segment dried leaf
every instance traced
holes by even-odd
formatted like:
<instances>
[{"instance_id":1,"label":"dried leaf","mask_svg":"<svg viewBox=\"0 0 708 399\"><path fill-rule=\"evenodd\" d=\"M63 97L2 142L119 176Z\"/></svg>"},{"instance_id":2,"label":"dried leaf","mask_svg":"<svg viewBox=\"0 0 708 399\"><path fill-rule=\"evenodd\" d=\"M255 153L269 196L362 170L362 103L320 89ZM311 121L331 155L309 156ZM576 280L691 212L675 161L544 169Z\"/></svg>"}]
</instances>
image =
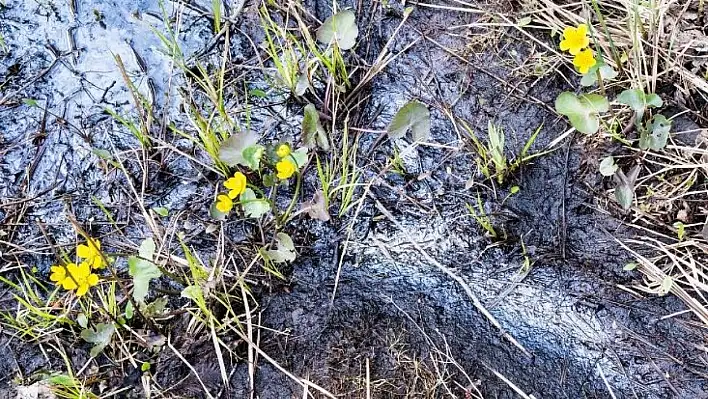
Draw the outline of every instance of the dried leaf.
<instances>
[{"instance_id":1,"label":"dried leaf","mask_svg":"<svg viewBox=\"0 0 708 399\"><path fill-rule=\"evenodd\" d=\"M308 202L303 206L303 210L306 210L309 216L314 219L324 221L329 221L331 217L327 209L326 199L322 191L317 191L314 195L312 200Z\"/></svg>"}]
</instances>

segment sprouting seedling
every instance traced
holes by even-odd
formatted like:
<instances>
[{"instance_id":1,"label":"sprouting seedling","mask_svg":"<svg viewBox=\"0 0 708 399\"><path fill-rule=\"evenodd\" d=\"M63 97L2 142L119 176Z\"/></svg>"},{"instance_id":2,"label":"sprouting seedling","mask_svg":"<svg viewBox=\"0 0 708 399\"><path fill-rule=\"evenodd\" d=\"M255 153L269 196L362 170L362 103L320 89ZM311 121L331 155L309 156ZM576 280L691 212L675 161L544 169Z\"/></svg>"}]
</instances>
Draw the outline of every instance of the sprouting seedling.
<instances>
[{"instance_id":1,"label":"sprouting seedling","mask_svg":"<svg viewBox=\"0 0 708 399\"><path fill-rule=\"evenodd\" d=\"M431 128L430 110L423 104L415 100L409 102L400 109L394 117L387 130L389 137L393 139L402 138L410 128L412 135L415 141L424 141L429 137Z\"/></svg>"},{"instance_id":2,"label":"sprouting seedling","mask_svg":"<svg viewBox=\"0 0 708 399\"><path fill-rule=\"evenodd\" d=\"M626 210L631 207L634 199L635 186L640 170L640 165L636 165L626 174L620 169L617 170L614 176L614 180L616 184L615 191L615 197L619 204Z\"/></svg>"},{"instance_id":3,"label":"sprouting seedling","mask_svg":"<svg viewBox=\"0 0 708 399\"><path fill-rule=\"evenodd\" d=\"M503 182L505 172L507 168L507 161L504 152L505 135L502 127L494 124L490 120L488 123L489 147L489 151L497 173L497 179L500 184Z\"/></svg>"},{"instance_id":4,"label":"sprouting seedling","mask_svg":"<svg viewBox=\"0 0 708 399\"><path fill-rule=\"evenodd\" d=\"M355 14L350 10L344 10L333 15L326 19L320 28L317 33L317 40L324 44L328 45L334 43L342 50L349 50L355 46L358 35L358 29L356 22Z\"/></svg>"},{"instance_id":5,"label":"sprouting seedling","mask_svg":"<svg viewBox=\"0 0 708 399\"><path fill-rule=\"evenodd\" d=\"M555 107L557 112L568 117L571 124L574 128L583 133L590 134L596 133L599 129L599 115L609 110L609 102L605 97L595 94L584 94L577 96L570 92L562 92L556 100Z\"/></svg>"}]
</instances>

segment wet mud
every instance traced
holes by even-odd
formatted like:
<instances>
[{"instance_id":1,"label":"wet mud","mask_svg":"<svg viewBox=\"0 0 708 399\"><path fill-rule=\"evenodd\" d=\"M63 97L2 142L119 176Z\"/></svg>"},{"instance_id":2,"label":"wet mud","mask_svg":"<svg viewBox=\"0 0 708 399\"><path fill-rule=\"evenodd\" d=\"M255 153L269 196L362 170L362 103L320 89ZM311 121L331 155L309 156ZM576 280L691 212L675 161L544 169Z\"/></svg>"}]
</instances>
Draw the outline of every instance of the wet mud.
<instances>
[{"instance_id":1,"label":"wet mud","mask_svg":"<svg viewBox=\"0 0 708 399\"><path fill-rule=\"evenodd\" d=\"M567 130L567 124L547 108L566 86L555 78L518 74L531 55L533 45L512 30L502 35L472 28L448 29L477 21L478 15L419 6L394 42L394 52L417 40L417 44L394 60L367 88L367 100L354 119L366 129L384 129L398 108L412 97L433 105L433 146L410 147L405 141L379 141L377 134L361 133L359 162L365 182L372 182L359 212L328 223L302 219L289 228L301 256L285 270L286 280L258 284L260 348L287 370L344 397L365 397L367 364L374 397L466 397L478 389L487 398L519 398L512 385L535 398L609 398L612 394L619 398L708 398L705 334L686 314L663 319L686 308L674 297L638 298L621 287L635 284L637 275L621 270L630 258L617 243L633 232L598 208L595 193L602 182L582 137L570 136L554 151L523 166L502 185L491 187L478 175L470 141L442 110L468 121L479 138L484 139L488 120L500 124L507 133L507 156L513 159L539 125L543 128L531 151L540 151ZM126 206L125 177L96 169L103 164L95 149L128 151L139 143L103 111L105 107L131 113L131 100L111 54L119 54L146 94L153 92L162 112L180 124L178 82L150 26L160 23L157 1L101 2L91 6L80 4L74 17L64 3L9 1L0 11L0 28L10 51L0 56L0 77L4 76L0 111L0 224L14 246L0 244L7 265L30 264L45 270L54 259L39 226L58 243L72 242L73 228L65 217L67 209L111 242L105 216L90 197L98 198L125 227L124 236L137 243L148 230L143 219L132 216L136 204ZM183 224L190 244L205 258L214 251L214 240L204 232L209 223L206 211L215 182L209 171L172 153L150 179L145 205L169 207L174 222ZM231 386L223 388L210 343L179 336L180 322L173 325L177 343L213 394L237 398L250 396L246 360L232 360ZM350 4L363 15L365 39L357 48L361 58L371 63L401 21L400 4L385 9L363 2ZM26 343L3 336L0 345L12 355L0 360L2 375L26 375L63 367ZM256 398L302 397L304 389L266 361L259 358L255 383ZM202 396L191 371L170 353L161 354L158 380L170 395ZM194 10L186 14L181 37L186 53L199 54L210 45L210 20ZM267 113L254 113L253 125L274 135L298 137L300 104L275 110L285 118L277 127ZM491 240L469 214L465 204L475 204L478 196L504 240ZM525 349L517 347L476 308L460 284L442 271L440 264L461 278L509 335ZM110 380L117 387L135 386L126 396L140 396L140 373L136 369ZM257 10L247 4L238 18L257 41ZM233 242L246 241L250 232L246 223L235 222L227 227ZM320 21L330 15L330 1L305 3ZM240 60L254 56L247 41L234 40L231 51ZM402 171L379 173L395 151L402 153ZM189 153L198 153L189 142L175 138L174 146ZM88 348L75 348L74 363L86 362ZM304 198L316 191L317 179L306 179ZM40 107L20 103L21 98L38 99ZM243 356L243 345L234 337L234 350ZM2 296L3 310L13 305L10 297ZM127 169L139 175L136 165L126 161ZM64 54L54 63L53 48ZM19 252L18 247L34 249L32 254ZM511 186L519 186L519 192L509 196ZM10 376L0 382L10 390ZM447 380L432 389L441 375ZM71 31L76 51L66 36Z\"/></svg>"}]
</instances>

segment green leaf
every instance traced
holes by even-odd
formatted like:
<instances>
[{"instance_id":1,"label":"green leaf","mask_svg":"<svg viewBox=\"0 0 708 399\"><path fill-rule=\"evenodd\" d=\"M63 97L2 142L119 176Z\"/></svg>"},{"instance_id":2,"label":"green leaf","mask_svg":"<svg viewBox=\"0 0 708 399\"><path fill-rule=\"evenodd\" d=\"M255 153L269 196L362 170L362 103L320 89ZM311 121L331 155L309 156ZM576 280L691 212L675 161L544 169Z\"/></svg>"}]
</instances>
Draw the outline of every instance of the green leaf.
<instances>
[{"instance_id":1,"label":"green leaf","mask_svg":"<svg viewBox=\"0 0 708 399\"><path fill-rule=\"evenodd\" d=\"M143 303L148 293L150 279L159 278L162 274L159 268L152 262L155 249L155 244L152 238L147 238L141 245L139 252L140 257L131 256L128 260L129 273L133 279L133 297L137 303Z\"/></svg>"},{"instance_id":2,"label":"green leaf","mask_svg":"<svg viewBox=\"0 0 708 399\"><path fill-rule=\"evenodd\" d=\"M247 131L233 134L221 144L219 151L219 159L230 166L234 167L240 165L250 167L249 164L244 155L244 150L258 143L259 137L257 133L251 131Z\"/></svg>"},{"instance_id":3,"label":"green leaf","mask_svg":"<svg viewBox=\"0 0 708 399\"><path fill-rule=\"evenodd\" d=\"M266 200L257 198L255 193L252 189L248 188L241 194L240 199L244 213L246 217L259 218L264 215L270 211L270 204Z\"/></svg>"},{"instance_id":4,"label":"green leaf","mask_svg":"<svg viewBox=\"0 0 708 399\"><path fill-rule=\"evenodd\" d=\"M639 145L641 149L645 150L649 149L657 151L662 149L666 146L670 132L672 122L660 114L656 114L647 127L647 131L642 133L640 137Z\"/></svg>"},{"instance_id":5,"label":"green leaf","mask_svg":"<svg viewBox=\"0 0 708 399\"><path fill-rule=\"evenodd\" d=\"M148 362L143 362L141 365L141 372L144 372L142 373L149 371L151 367L151 364Z\"/></svg>"},{"instance_id":6,"label":"green leaf","mask_svg":"<svg viewBox=\"0 0 708 399\"><path fill-rule=\"evenodd\" d=\"M251 89L249 92L249 94L253 96L261 99L267 97L267 93L264 90L255 88L257 89Z\"/></svg>"},{"instance_id":7,"label":"green leaf","mask_svg":"<svg viewBox=\"0 0 708 399\"><path fill-rule=\"evenodd\" d=\"M81 331L80 336L87 342L94 344L90 352L90 357L95 357L102 352L105 347L110 344L112 336L115 330L114 324L98 323L95 328L88 328Z\"/></svg>"},{"instance_id":8,"label":"green leaf","mask_svg":"<svg viewBox=\"0 0 708 399\"><path fill-rule=\"evenodd\" d=\"M167 208L161 207L153 207L152 210L160 216L165 217L166 217L169 215L169 211Z\"/></svg>"},{"instance_id":9,"label":"green leaf","mask_svg":"<svg viewBox=\"0 0 708 399\"><path fill-rule=\"evenodd\" d=\"M203 293L201 289L198 285L191 285L184 288L181 293L181 297L193 300L197 303L203 302Z\"/></svg>"},{"instance_id":10,"label":"green leaf","mask_svg":"<svg viewBox=\"0 0 708 399\"><path fill-rule=\"evenodd\" d=\"M88 324L88 318L85 313L80 313L77 317L77 324L83 328L87 328Z\"/></svg>"},{"instance_id":11,"label":"green leaf","mask_svg":"<svg viewBox=\"0 0 708 399\"><path fill-rule=\"evenodd\" d=\"M256 171L260 169L260 164L262 157L265 152L265 147L259 144L255 144L245 148L242 152L245 163L246 161L246 166L252 170Z\"/></svg>"},{"instance_id":12,"label":"green leaf","mask_svg":"<svg viewBox=\"0 0 708 399\"><path fill-rule=\"evenodd\" d=\"M627 89L619 94L616 100L620 103L629 106L633 110L638 113L643 113L646 107L646 97L644 92L640 89Z\"/></svg>"},{"instance_id":13,"label":"green leaf","mask_svg":"<svg viewBox=\"0 0 708 399\"><path fill-rule=\"evenodd\" d=\"M302 124L302 141L306 147L311 148L319 147L326 151L329 151L330 146L327 134L321 123L319 114L314 105L308 104L304 109L304 116Z\"/></svg>"},{"instance_id":14,"label":"green leaf","mask_svg":"<svg viewBox=\"0 0 708 399\"><path fill-rule=\"evenodd\" d=\"M328 45L336 41L339 48L343 50L348 50L354 47L359 33L355 18L355 14L349 10L345 10L333 15L326 19L320 28L317 33L317 40L324 44Z\"/></svg>"},{"instance_id":15,"label":"green leaf","mask_svg":"<svg viewBox=\"0 0 708 399\"><path fill-rule=\"evenodd\" d=\"M631 271L635 269L636 269L637 265L638 267L637 263L633 262L629 262L631 263L627 263L623 268L623 270L627 271Z\"/></svg>"},{"instance_id":16,"label":"green leaf","mask_svg":"<svg viewBox=\"0 0 708 399\"><path fill-rule=\"evenodd\" d=\"M281 232L281 233L276 234L276 244L275 249L264 251L264 254L272 261L276 263L280 263L291 262L296 259L296 254L294 244L290 236L286 234Z\"/></svg>"},{"instance_id":17,"label":"green leaf","mask_svg":"<svg viewBox=\"0 0 708 399\"><path fill-rule=\"evenodd\" d=\"M651 93L646 96L646 102L647 106L659 108L663 106L663 101L660 97L660 96L655 93Z\"/></svg>"},{"instance_id":18,"label":"green leaf","mask_svg":"<svg viewBox=\"0 0 708 399\"><path fill-rule=\"evenodd\" d=\"M589 94L578 96L570 92L563 92L557 98L555 104L557 112L568 117L572 126L582 133L591 134L596 133L599 129L599 114L609 111L609 103L605 97L594 94Z\"/></svg>"},{"instance_id":19,"label":"green leaf","mask_svg":"<svg viewBox=\"0 0 708 399\"><path fill-rule=\"evenodd\" d=\"M146 317L152 317L161 316L165 312L168 302L168 296L163 296L156 299L142 308L143 315Z\"/></svg>"},{"instance_id":20,"label":"green leaf","mask_svg":"<svg viewBox=\"0 0 708 399\"><path fill-rule=\"evenodd\" d=\"M580 82L581 85L585 87L592 86L597 83L598 79L597 74L598 70L603 81L604 82L608 82L613 80L618 76L618 72L613 69L610 65L606 64L597 64L590 68L586 74L584 74Z\"/></svg>"},{"instance_id":21,"label":"green leaf","mask_svg":"<svg viewBox=\"0 0 708 399\"><path fill-rule=\"evenodd\" d=\"M28 98L25 98L21 101L26 105L27 105L31 107L39 107L39 105L36 100Z\"/></svg>"},{"instance_id":22,"label":"green leaf","mask_svg":"<svg viewBox=\"0 0 708 399\"><path fill-rule=\"evenodd\" d=\"M79 382L74 378L68 375L64 374L50 376L47 380L51 385L74 389L79 386Z\"/></svg>"},{"instance_id":23,"label":"green leaf","mask_svg":"<svg viewBox=\"0 0 708 399\"><path fill-rule=\"evenodd\" d=\"M633 188L623 185L618 185L615 190L615 195L616 199L623 209L628 210L632 205L634 196L634 192Z\"/></svg>"},{"instance_id":24,"label":"green leaf","mask_svg":"<svg viewBox=\"0 0 708 399\"><path fill-rule=\"evenodd\" d=\"M529 16L525 17L524 17L518 20L517 24L519 27L523 27L528 25L532 22L532 18Z\"/></svg>"},{"instance_id":25,"label":"green leaf","mask_svg":"<svg viewBox=\"0 0 708 399\"><path fill-rule=\"evenodd\" d=\"M613 156L607 156L600 162L599 169L600 173L604 176L608 177L614 175L618 168L618 167L615 163Z\"/></svg>"},{"instance_id":26,"label":"green leaf","mask_svg":"<svg viewBox=\"0 0 708 399\"><path fill-rule=\"evenodd\" d=\"M294 93L298 96L303 96L310 87L311 87L309 77L307 72L302 72L299 76L297 80L295 89Z\"/></svg>"},{"instance_id":27,"label":"green leaf","mask_svg":"<svg viewBox=\"0 0 708 399\"><path fill-rule=\"evenodd\" d=\"M412 135L415 141L422 141L427 139L430 135L431 125L430 111L425 105L415 100L409 102L400 109L394 117L387 129L389 137L394 139L403 137L410 128Z\"/></svg>"},{"instance_id":28,"label":"green leaf","mask_svg":"<svg viewBox=\"0 0 708 399\"><path fill-rule=\"evenodd\" d=\"M126 319L130 320L133 318L134 314L134 310L133 303L130 301L128 301L125 307L125 315Z\"/></svg>"},{"instance_id":29,"label":"green leaf","mask_svg":"<svg viewBox=\"0 0 708 399\"><path fill-rule=\"evenodd\" d=\"M228 214L222 212L216 208L216 202L215 202L213 203L212 203L209 210L210 216L214 219L218 221L222 221L225 220L228 215Z\"/></svg>"},{"instance_id":30,"label":"green leaf","mask_svg":"<svg viewBox=\"0 0 708 399\"><path fill-rule=\"evenodd\" d=\"M300 169L305 166L306 163L308 159L308 149L304 147L301 147L296 150L292 151L290 155L298 168L299 169Z\"/></svg>"}]
</instances>

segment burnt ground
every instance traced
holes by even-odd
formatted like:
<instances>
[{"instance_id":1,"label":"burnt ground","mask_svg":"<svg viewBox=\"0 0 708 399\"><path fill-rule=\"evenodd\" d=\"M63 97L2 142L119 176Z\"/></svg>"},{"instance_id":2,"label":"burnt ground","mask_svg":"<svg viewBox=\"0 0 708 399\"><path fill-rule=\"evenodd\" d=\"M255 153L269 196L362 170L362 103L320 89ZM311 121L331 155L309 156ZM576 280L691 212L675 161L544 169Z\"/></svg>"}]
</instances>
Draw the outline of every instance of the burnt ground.
<instances>
[{"instance_id":1,"label":"burnt ground","mask_svg":"<svg viewBox=\"0 0 708 399\"><path fill-rule=\"evenodd\" d=\"M470 28L449 29L478 21L479 15L419 6L394 43L397 52L416 39L420 41L388 66L367 88L368 99L356 113L356 127L383 130L399 107L413 97L432 105L434 146L407 147L406 141L378 141L378 134L358 133L362 183L370 184L360 210L324 223L303 217L288 227L301 256L284 270L286 281L268 279L255 283L260 348L288 370L343 397L365 397L365 371L368 364L374 397L463 397L473 384L487 398L518 397L494 370L533 398L608 398L608 384L617 398L707 398L705 332L685 314L666 319L661 317L685 310L676 297L637 297L621 287L636 284L638 277L621 269L632 258L616 243L633 235L621 219L601 210L596 195L602 185L592 150L583 137L570 135L552 152L534 160L494 189L478 175L470 140L451 123L444 110L468 121L481 139L491 119L507 131L507 157L514 158L537 127L544 125L532 151L541 151L569 127L549 109L558 93L568 87L551 73L544 77L529 73L539 49L514 30ZM37 266L43 274L54 259L46 237L63 246L73 243L74 232L65 215L70 211L109 247L118 248L122 239L137 243L148 231L126 193L124 177L103 164L95 149L129 151L139 143L102 110L107 107L130 113L131 101L110 53L119 53L143 90L154 88L157 103L172 123L185 124L174 87L180 84L147 25L159 23L157 1L106 1L79 5L74 19L64 3L9 1L0 12L0 30L10 50L0 55L0 99L0 248L6 276L19 266ZM170 208L170 218L159 223L179 225L187 234L189 244L204 257L212 256L216 240L208 232L208 207L217 177L198 164L166 149L146 192L146 205ZM173 338L209 388L225 397L248 397L247 362L234 359L230 389L222 390L211 343L181 334L183 322L169 323ZM44 372L65 370L65 364L39 350L39 346L2 334L1 387L9 391ZM358 57L371 62L402 19L400 4L387 9L363 2L352 4L366 22L365 41L357 46ZM155 364L155 378L170 396L196 397L203 394L189 370L166 349ZM296 140L303 104L293 103L253 114L254 128ZM259 398L303 397L302 387L259 357L254 391ZM211 45L210 21L196 10L187 11L181 37L186 54L200 54ZM514 346L477 310L458 282L442 272L435 262L455 271L505 329L531 356ZM464 204L476 203L478 192L505 241L490 240L470 216ZM140 372L123 368L124 376L105 379L117 388L135 386L121 395L140 395ZM252 40L259 41L257 10L248 1L238 19ZM248 222L232 221L225 226L232 242L248 241L255 230ZM254 53L247 38L234 35L231 51L234 61L247 63ZM163 132L166 141L208 163L191 143ZM123 228L119 238L91 197L99 198ZM87 345L71 348L72 361L78 370L88 360ZM305 5L321 21L331 14L329 1ZM404 155L401 170L382 172L395 149ZM312 167L304 186L306 199L318 188ZM523 279L522 240L533 266ZM72 54L64 37L72 27L77 50ZM3 288L2 308L14 308L8 289ZM250 85L264 86L264 78L246 74ZM21 103L22 97L39 100L39 108ZM220 50L218 45L203 57L208 63ZM235 352L243 357L243 347L232 337ZM129 170L139 176L139 168L128 161ZM149 67L142 72L136 52ZM521 191L505 199L514 184ZM56 63L51 52L59 50L60 60ZM96 364L107 368L103 357Z\"/></svg>"}]
</instances>

